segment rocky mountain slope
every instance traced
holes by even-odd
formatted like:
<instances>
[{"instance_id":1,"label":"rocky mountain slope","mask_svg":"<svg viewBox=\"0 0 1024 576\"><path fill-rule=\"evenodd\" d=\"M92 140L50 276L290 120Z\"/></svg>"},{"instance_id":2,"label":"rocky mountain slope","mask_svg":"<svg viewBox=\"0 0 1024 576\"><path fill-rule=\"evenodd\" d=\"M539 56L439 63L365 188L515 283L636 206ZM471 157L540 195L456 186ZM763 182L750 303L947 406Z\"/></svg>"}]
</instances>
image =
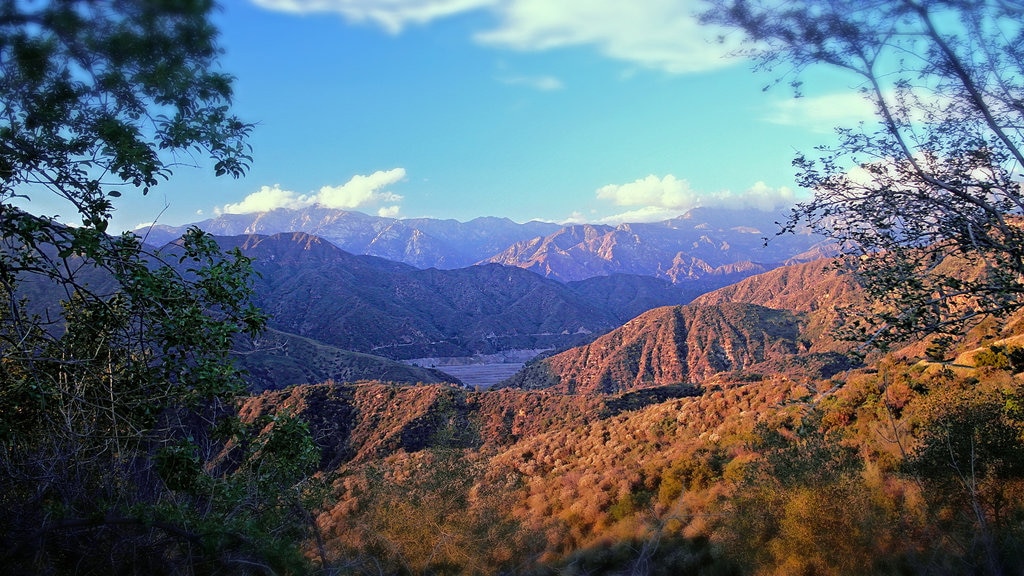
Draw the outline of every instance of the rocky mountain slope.
<instances>
[{"instance_id":1,"label":"rocky mountain slope","mask_svg":"<svg viewBox=\"0 0 1024 576\"><path fill-rule=\"evenodd\" d=\"M308 424L321 453L320 467L331 495L316 517L326 559L357 573L399 572L409 566L422 573L440 563L466 573L634 573L657 565L659 574L766 573L778 566L796 564L807 572L848 573L932 573L936 557L954 572L978 565L974 557L948 542L972 542L978 529L938 520L943 517L976 518L959 482L931 482L952 478L948 459L981 453L981 461L996 467L1010 452L1019 461L1020 422L999 416L1021 393L1020 367L997 367L981 357L1010 342L1002 340L959 358L953 371L893 360L822 381L778 375L719 374L705 388L663 387L609 395L565 394L514 389L474 392L447 386L404 387L375 384L299 386L250 398L241 409L246 422L274 414L296 415ZM926 480L929 491L945 490L919 498L921 479L903 471L919 464L923 444L939 440L939 467ZM1020 513L1020 475L978 485ZM1019 564L1019 536L1015 531L1007 556ZM975 452L975 445L991 448L1003 437L1010 439L1000 452ZM523 571L523 557L541 568Z\"/></svg>"},{"instance_id":2,"label":"rocky mountain slope","mask_svg":"<svg viewBox=\"0 0 1024 576\"><path fill-rule=\"evenodd\" d=\"M240 410L244 420L272 413L287 413L299 415L310 424L323 456L320 469L329 470L348 462L369 462L402 451L412 453L445 441L448 447L508 446L520 440L536 437L553 428L596 421L670 400L698 396L700 391L691 387L666 388L661 395L637 393L603 397L554 395L539 391L505 390L477 392L445 385L399 386L367 381L347 384L329 383L305 385L256 395L247 399Z\"/></svg>"},{"instance_id":3,"label":"rocky mountain slope","mask_svg":"<svg viewBox=\"0 0 1024 576\"><path fill-rule=\"evenodd\" d=\"M675 283L713 278L718 286L723 286L748 276L769 270L804 254L809 258L822 248L821 238L808 234L794 234L776 237L766 245L764 239L773 236L778 228L774 221L779 217L765 213L706 209L693 209L678 218L651 224L623 224L616 227L584 224L565 227L549 235L516 243L486 261L526 268L548 277L569 281L620 273L638 274L663 278Z\"/></svg>"},{"instance_id":4,"label":"rocky mountain slope","mask_svg":"<svg viewBox=\"0 0 1024 576\"><path fill-rule=\"evenodd\" d=\"M321 467L332 495L317 517L326 558L361 573L410 570L424 572L443 564L466 573L519 573L524 557L541 567L528 573L635 573L656 566L660 574L770 573L785 565L807 573L933 573L937 564L957 573L980 565L971 546L983 521L994 527L1002 509L978 507L978 502L1003 501L1020 515L1021 475L1016 471L965 495L956 463L980 461L990 473L1005 462L1021 463L1021 423L1013 411L1021 395L1024 313L980 322L966 341L954 344L946 363L901 351L878 363L852 364L828 332L844 307L864 304L857 284L824 260L774 270L701 297L687 305L655 308L588 344L528 365L511 387L483 392L442 385L411 387L370 383L299 386L250 398L242 409L246 421L272 414L294 414L308 423L321 451ZM999 555L1015 567L1022 565L1018 532L1013 525ZM607 298L625 302L642 299L645 292L632 287ZM977 524L943 523L942 518L961 518Z\"/></svg>"},{"instance_id":5,"label":"rocky mountain slope","mask_svg":"<svg viewBox=\"0 0 1024 576\"><path fill-rule=\"evenodd\" d=\"M663 279L641 275L616 273L608 276L597 276L578 281L568 282L567 286L597 307L611 312L623 323L647 311L660 306L687 304L696 297L717 287L714 282L697 282L682 284L675 284Z\"/></svg>"},{"instance_id":6,"label":"rocky mountain slope","mask_svg":"<svg viewBox=\"0 0 1024 576\"><path fill-rule=\"evenodd\" d=\"M840 308L858 301L861 293L852 279L837 272L827 260L780 268L702 296L685 306L658 308L645 313L589 344L534 362L499 386L533 389L545 388L564 393L612 393L689 382L701 382L721 372L776 373L799 373L823 378L855 365L843 354L849 345L833 340L829 330L837 321Z\"/></svg>"},{"instance_id":7,"label":"rocky mountain slope","mask_svg":"<svg viewBox=\"0 0 1024 576\"><path fill-rule=\"evenodd\" d=\"M558 229L559 225L535 221L519 224L506 218L484 217L465 222L427 218L399 219L373 216L357 212L315 206L299 210L283 209L251 214L224 214L194 224L201 229L219 236L252 235L271 235L279 233L302 232L320 237L353 254L375 256L405 263L421 268L435 267L449 269L469 266L498 252L518 241L550 233ZM188 226L155 225L135 231L150 245L161 246L181 236Z\"/></svg>"},{"instance_id":8,"label":"rocky mountain slope","mask_svg":"<svg viewBox=\"0 0 1024 576\"><path fill-rule=\"evenodd\" d=\"M863 292L853 276L840 272L834 259L818 259L806 263L778 268L772 272L752 277L723 288L698 296L692 303L696 305L713 305L728 302L746 302L777 309L786 309L803 315L802 336L812 344L812 352L829 351L841 345L834 340L833 329L844 322L843 309L866 305Z\"/></svg>"}]
</instances>

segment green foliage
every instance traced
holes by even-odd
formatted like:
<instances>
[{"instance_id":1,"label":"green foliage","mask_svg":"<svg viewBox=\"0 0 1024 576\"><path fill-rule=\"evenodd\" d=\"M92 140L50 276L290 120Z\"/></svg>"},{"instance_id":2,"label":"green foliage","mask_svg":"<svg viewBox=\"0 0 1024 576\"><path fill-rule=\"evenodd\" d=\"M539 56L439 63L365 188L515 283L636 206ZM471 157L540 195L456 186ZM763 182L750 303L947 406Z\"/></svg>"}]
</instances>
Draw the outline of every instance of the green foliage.
<instances>
[{"instance_id":1,"label":"green foliage","mask_svg":"<svg viewBox=\"0 0 1024 576\"><path fill-rule=\"evenodd\" d=\"M6 109L0 128L0 165L4 174L0 200L26 193L25 186L43 186L73 202L86 227L102 233L112 205L108 198L121 196L101 177L146 191L170 175L172 153L206 149L218 174L243 175L249 160L245 139L251 127L230 115L231 77L213 70L218 51L215 31L206 18L214 4L207 0L185 2L120 0L99 4L81 1L38 3L3 2L3 17L0 21L0 55L5 64L0 92Z\"/></svg>"},{"instance_id":2,"label":"green foliage","mask_svg":"<svg viewBox=\"0 0 1024 576\"><path fill-rule=\"evenodd\" d=\"M928 419L923 424L919 446L905 464L906 469L926 486L929 504L942 526L945 548L956 551L958 561L964 564L984 566L989 573L1001 573L1022 562L1018 547L1024 534L1020 521L1020 493L1016 487L1024 478L1024 424L1017 409L1020 399L1020 390L1002 392L956 387L930 398Z\"/></svg>"},{"instance_id":3,"label":"green foliage","mask_svg":"<svg viewBox=\"0 0 1024 576\"><path fill-rule=\"evenodd\" d=\"M1024 477L1024 422L1014 417L1013 408L1019 401L1019 395L999 395L989 392L980 394L969 390L941 396L941 405L935 405L935 413L926 425L921 436L921 445L909 464L912 469L933 480L947 479L960 483L974 482L970 477L983 477L991 475L1001 479Z\"/></svg>"},{"instance_id":4,"label":"green foliage","mask_svg":"<svg viewBox=\"0 0 1024 576\"><path fill-rule=\"evenodd\" d=\"M781 427L758 424L750 447L759 453L761 459L745 469L739 481L740 492L728 503L729 514L722 530L722 536L733 556L751 572L774 571L783 573L846 574L883 573L892 571L882 563L887 559L877 552L886 545L887 530L882 528L894 522L861 479L863 464L854 451L828 436L820 427L821 414L811 411L795 426L785 421Z\"/></svg>"},{"instance_id":5,"label":"green foliage","mask_svg":"<svg viewBox=\"0 0 1024 576\"><path fill-rule=\"evenodd\" d=\"M117 570L120 565L169 556L173 570L191 574L210 562L228 572L250 563L287 574L305 571L307 564L297 548L309 531L307 476L320 460L306 423L284 415L246 427L238 424L232 403L244 387L229 355L235 335L260 329L263 315L247 305L249 262L238 254L222 254L209 237L194 230L184 237L172 259L182 270L141 259L114 271L120 290L106 300L78 292L64 305L65 330L59 339L40 334L34 349L17 351L7 345L4 361L13 368L0 381L3 397L12 401L14 418L5 420L0 462L6 471L0 505L10 568L64 570L62 562L71 560L98 572ZM136 240L126 237L124 247L137 247Z\"/></svg>"},{"instance_id":6,"label":"green foliage","mask_svg":"<svg viewBox=\"0 0 1024 576\"><path fill-rule=\"evenodd\" d=\"M659 538L641 542L627 541L612 543L576 551L558 567L558 574L577 576L592 574L648 574L652 576L722 576L740 574L737 566L722 558L707 539Z\"/></svg>"},{"instance_id":7,"label":"green foliage","mask_svg":"<svg viewBox=\"0 0 1024 576\"><path fill-rule=\"evenodd\" d=\"M755 438L750 447L762 454L764 459L760 466L754 467L785 486L812 485L823 485L834 481L856 471L861 464L852 450L836 441L836 437L828 437L821 429L820 425L822 416L821 412L812 412L795 426L787 421L779 429L760 422L754 430Z\"/></svg>"},{"instance_id":8,"label":"green foliage","mask_svg":"<svg viewBox=\"0 0 1024 576\"><path fill-rule=\"evenodd\" d=\"M244 385L230 355L236 338L261 331L266 317L250 303L252 263L237 250L223 253L212 237L194 228L163 253L148 253L136 236L106 234L115 201L125 188L146 192L171 175L172 166L207 153L215 173L241 176L248 167L247 125L230 114L231 78L213 69L219 51L208 15L215 5L209 0L139 0L32 2L0 1L0 97L4 111L0 124L0 359L0 548L3 573L112 573L239 574L300 573L308 567L297 546L307 532L310 518L302 506L310 488L305 480L317 453L303 424L284 418L249 431L236 420L235 402ZM67 225L19 209L40 194L49 194L68 205Z\"/></svg>"},{"instance_id":9,"label":"green foliage","mask_svg":"<svg viewBox=\"0 0 1024 576\"><path fill-rule=\"evenodd\" d=\"M1009 347L997 345L993 345L982 350L975 354L974 358L976 366L983 367L992 367L1016 373L1024 371L1024 348L1016 346Z\"/></svg>"},{"instance_id":10,"label":"green foliage","mask_svg":"<svg viewBox=\"0 0 1024 576\"><path fill-rule=\"evenodd\" d=\"M529 565L534 543L508 515L510 485L481 483L484 473L481 462L469 459L463 451L442 446L416 453L408 459L398 458L370 468L366 473L367 491L361 495L358 515L340 520L333 539L340 545L363 541L363 551L373 555L370 559L353 550L342 550L334 561L339 564L346 558L352 563L352 573L475 574L498 573L521 564Z\"/></svg>"}]
</instances>

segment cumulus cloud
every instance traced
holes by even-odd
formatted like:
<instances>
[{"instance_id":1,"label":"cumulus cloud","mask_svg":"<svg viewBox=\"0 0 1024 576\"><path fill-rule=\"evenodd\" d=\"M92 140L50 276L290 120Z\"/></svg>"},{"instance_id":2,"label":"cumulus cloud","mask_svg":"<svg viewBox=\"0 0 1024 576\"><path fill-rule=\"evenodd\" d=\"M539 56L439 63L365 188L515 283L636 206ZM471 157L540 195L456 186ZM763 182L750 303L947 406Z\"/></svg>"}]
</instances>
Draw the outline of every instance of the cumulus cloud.
<instances>
[{"instance_id":1,"label":"cumulus cloud","mask_svg":"<svg viewBox=\"0 0 1024 576\"><path fill-rule=\"evenodd\" d=\"M619 206L654 206L673 209L686 209L698 205L702 197L692 189L688 181L669 174L661 178L651 175L627 184L614 184L603 186L596 191L597 199L608 200Z\"/></svg>"},{"instance_id":2,"label":"cumulus cloud","mask_svg":"<svg viewBox=\"0 0 1024 576\"><path fill-rule=\"evenodd\" d=\"M282 189L279 185L264 186L259 190L246 196L241 202L224 205L215 209L216 214L240 214L266 212L279 208L298 209L319 205L327 208L344 209L371 208L387 203L391 204L379 210L396 216L400 208L398 204L404 197L383 188L404 180L406 173L402 167L386 171L378 171L370 175L355 175L347 182L339 186L323 186L316 193L302 194L289 190Z\"/></svg>"},{"instance_id":3,"label":"cumulus cloud","mask_svg":"<svg viewBox=\"0 0 1024 576\"><path fill-rule=\"evenodd\" d=\"M800 200L793 189L785 186L774 188L761 181L759 181L742 193L731 198L726 198L728 204L734 204L737 200L740 207L751 208L763 211L770 211L794 205Z\"/></svg>"},{"instance_id":4,"label":"cumulus cloud","mask_svg":"<svg viewBox=\"0 0 1024 576\"><path fill-rule=\"evenodd\" d=\"M625 223L635 223L658 222L674 218L680 216L681 211L652 206L648 206L604 217L591 221L592 223L614 225Z\"/></svg>"},{"instance_id":5,"label":"cumulus cloud","mask_svg":"<svg viewBox=\"0 0 1024 576\"><path fill-rule=\"evenodd\" d=\"M400 205L392 205L390 206L382 207L377 211L377 215L381 217L389 218L393 218L397 217L400 211Z\"/></svg>"},{"instance_id":6,"label":"cumulus cloud","mask_svg":"<svg viewBox=\"0 0 1024 576\"><path fill-rule=\"evenodd\" d=\"M295 209L307 207L312 204L306 195L299 195L293 191L281 189L276 183L273 187L263 186L259 191L249 194L239 203L227 204L215 211L219 213L234 214L241 214L272 211L277 208L286 208Z\"/></svg>"},{"instance_id":7,"label":"cumulus cloud","mask_svg":"<svg viewBox=\"0 0 1024 576\"><path fill-rule=\"evenodd\" d=\"M403 168L397 168L387 171L378 171L369 176L357 175L344 184L336 187L326 186L321 188L314 198L314 202L329 208L350 209L385 202L397 202L402 200L402 196L383 190L384 187L399 182L405 178L406 173Z\"/></svg>"},{"instance_id":8,"label":"cumulus cloud","mask_svg":"<svg viewBox=\"0 0 1024 576\"><path fill-rule=\"evenodd\" d=\"M592 46L608 57L672 73L686 73L720 68L732 62L724 56L738 45L722 45L714 40L721 32L698 23L695 13L703 7L699 0L646 0L642 2L624 2L619 0L250 0L263 8L293 13L334 12L355 23L373 23L391 33L398 33L411 24L424 24L433 20L473 11L485 10L491 13L497 22L493 28L476 33L474 38L482 44L521 51L536 51L575 46Z\"/></svg>"},{"instance_id":9,"label":"cumulus cloud","mask_svg":"<svg viewBox=\"0 0 1024 576\"><path fill-rule=\"evenodd\" d=\"M627 184L614 184L601 187L595 192L598 199L612 202L616 206L628 207L632 209L598 220L603 223L638 222L653 222L675 217L692 208L709 207L762 210L769 211L793 205L798 200L794 191L787 187L774 188L760 181L745 191L737 193L727 190L709 193L694 191L686 179L680 179L670 174L663 177L651 175Z\"/></svg>"}]
</instances>

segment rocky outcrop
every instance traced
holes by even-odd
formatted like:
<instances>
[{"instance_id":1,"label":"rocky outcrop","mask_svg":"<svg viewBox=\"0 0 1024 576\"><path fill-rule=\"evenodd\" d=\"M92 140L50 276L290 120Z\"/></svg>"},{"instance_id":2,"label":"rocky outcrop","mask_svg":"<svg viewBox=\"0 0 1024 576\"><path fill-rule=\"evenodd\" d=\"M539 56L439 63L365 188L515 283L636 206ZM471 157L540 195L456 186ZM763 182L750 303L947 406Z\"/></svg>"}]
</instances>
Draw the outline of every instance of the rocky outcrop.
<instances>
[{"instance_id":1,"label":"rocky outcrop","mask_svg":"<svg viewBox=\"0 0 1024 576\"><path fill-rule=\"evenodd\" d=\"M561 353L534 363L534 376L507 381L504 385L528 388L544 388L568 394L610 394L654 387L700 382L717 373L741 370L770 359L800 353L800 317L790 312L746 304L724 304L719 306L685 306L660 308L648 312L588 344Z\"/></svg>"},{"instance_id":2,"label":"rocky outcrop","mask_svg":"<svg viewBox=\"0 0 1024 576\"><path fill-rule=\"evenodd\" d=\"M622 224L616 227L584 224L568 226L546 236L518 242L485 261L526 268L545 276L567 282L614 274L632 274L658 277L677 284L715 280L718 287L773 268L800 254L806 254L821 242L821 238L808 234L782 235L766 245L764 237L775 235L777 216L763 212L695 209L675 219L645 224Z\"/></svg>"}]
</instances>

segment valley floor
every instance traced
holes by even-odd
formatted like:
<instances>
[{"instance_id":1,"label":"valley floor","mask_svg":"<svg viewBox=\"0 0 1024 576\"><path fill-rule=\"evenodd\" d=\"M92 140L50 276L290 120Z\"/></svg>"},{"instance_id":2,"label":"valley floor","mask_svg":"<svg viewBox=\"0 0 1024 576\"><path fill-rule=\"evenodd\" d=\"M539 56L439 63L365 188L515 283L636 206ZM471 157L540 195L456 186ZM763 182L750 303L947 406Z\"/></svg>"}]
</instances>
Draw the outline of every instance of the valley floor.
<instances>
[{"instance_id":1,"label":"valley floor","mask_svg":"<svg viewBox=\"0 0 1024 576\"><path fill-rule=\"evenodd\" d=\"M405 360L404 363L415 366L438 369L457 378L467 386L474 389L488 389L494 385L516 374L527 362L548 349L538 349L536 350L509 350L502 353L459 357L423 358Z\"/></svg>"}]
</instances>

